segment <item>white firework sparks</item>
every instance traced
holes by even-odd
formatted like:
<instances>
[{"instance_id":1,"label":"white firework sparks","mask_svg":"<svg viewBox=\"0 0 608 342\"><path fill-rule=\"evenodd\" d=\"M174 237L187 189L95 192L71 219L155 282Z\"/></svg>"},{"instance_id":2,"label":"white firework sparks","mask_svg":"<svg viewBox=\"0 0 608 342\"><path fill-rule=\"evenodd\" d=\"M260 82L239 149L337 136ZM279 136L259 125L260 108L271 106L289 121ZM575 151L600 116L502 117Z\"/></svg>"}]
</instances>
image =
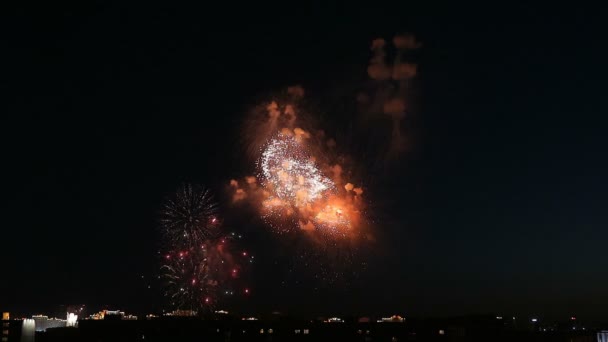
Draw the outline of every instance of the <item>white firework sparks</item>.
<instances>
[{"instance_id":1,"label":"white firework sparks","mask_svg":"<svg viewBox=\"0 0 608 342\"><path fill-rule=\"evenodd\" d=\"M296 206L304 205L320 198L326 190L334 189L335 186L331 179L324 176L304 147L294 136L290 136L283 134L279 134L276 138L272 139L263 151L260 163L263 178L268 185L272 186L277 197L281 200L287 201Z\"/></svg>"}]
</instances>

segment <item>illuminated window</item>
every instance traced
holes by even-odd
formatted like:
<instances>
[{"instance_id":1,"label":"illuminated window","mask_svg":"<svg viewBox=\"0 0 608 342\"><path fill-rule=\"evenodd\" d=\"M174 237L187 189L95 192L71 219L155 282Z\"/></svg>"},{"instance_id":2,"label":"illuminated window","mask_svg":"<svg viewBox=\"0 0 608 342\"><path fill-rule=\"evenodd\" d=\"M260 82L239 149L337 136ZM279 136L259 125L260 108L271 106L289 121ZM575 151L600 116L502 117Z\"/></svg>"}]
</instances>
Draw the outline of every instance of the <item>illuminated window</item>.
<instances>
[{"instance_id":1,"label":"illuminated window","mask_svg":"<svg viewBox=\"0 0 608 342\"><path fill-rule=\"evenodd\" d=\"M445 331L443 330L439 330L439 335L445 335Z\"/></svg>"},{"instance_id":2,"label":"illuminated window","mask_svg":"<svg viewBox=\"0 0 608 342\"><path fill-rule=\"evenodd\" d=\"M2 337L2 342L7 342L8 341L8 337Z\"/></svg>"},{"instance_id":3,"label":"illuminated window","mask_svg":"<svg viewBox=\"0 0 608 342\"><path fill-rule=\"evenodd\" d=\"M362 330L358 330L357 332L358 334L362 334Z\"/></svg>"},{"instance_id":4,"label":"illuminated window","mask_svg":"<svg viewBox=\"0 0 608 342\"><path fill-rule=\"evenodd\" d=\"M295 329L295 334L300 334L301 330L299 329Z\"/></svg>"},{"instance_id":5,"label":"illuminated window","mask_svg":"<svg viewBox=\"0 0 608 342\"><path fill-rule=\"evenodd\" d=\"M260 329L260 334L264 334L264 329Z\"/></svg>"},{"instance_id":6,"label":"illuminated window","mask_svg":"<svg viewBox=\"0 0 608 342\"><path fill-rule=\"evenodd\" d=\"M309 334L309 329L304 329L303 332L305 335Z\"/></svg>"},{"instance_id":7,"label":"illuminated window","mask_svg":"<svg viewBox=\"0 0 608 342\"><path fill-rule=\"evenodd\" d=\"M4 335L8 335L9 333L9 331L7 330L3 330L2 334Z\"/></svg>"},{"instance_id":8,"label":"illuminated window","mask_svg":"<svg viewBox=\"0 0 608 342\"><path fill-rule=\"evenodd\" d=\"M268 334L273 334L273 329L268 329Z\"/></svg>"}]
</instances>

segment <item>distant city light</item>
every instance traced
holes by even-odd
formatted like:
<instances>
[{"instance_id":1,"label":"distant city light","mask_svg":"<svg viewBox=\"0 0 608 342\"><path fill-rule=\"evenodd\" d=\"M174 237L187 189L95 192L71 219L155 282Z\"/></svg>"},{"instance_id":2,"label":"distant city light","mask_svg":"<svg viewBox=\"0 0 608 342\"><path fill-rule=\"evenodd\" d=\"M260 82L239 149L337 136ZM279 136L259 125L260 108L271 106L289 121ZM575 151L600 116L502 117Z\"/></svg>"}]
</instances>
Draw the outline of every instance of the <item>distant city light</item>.
<instances>
[{"instance_id":1,"label":"distant city light","mask_svg":"<svg viewBox=\"0 0 608 342\"><path fill-rule=\"evenodd\" d=\"M75 327L77 326L78 316L73 313L68 313L67 318L66 326L69 327Z\"/></svg>"},{"instance_id":2,"label":"distant city light","mask_svg":"<svg viewBox=\"0 0 608 342\"><path fill-rule=\"evenodd\" d=\"M531 320L532 322L536 322L539 320L536 318L532 318Z\"/></svg>"},{"instance_id":3,"label":"distant city light","mask_svg":"<svg viewBox=\"0 0 608 342\"><path fill-rule=\"evenodd\" d=\"M35 330L38 331L42 331L42 332L49 328L66 327L66 320L51 318L49 320L49 317L45 315L33 315L31 318L34 320L35 324Z\"/></svg>"},{"instance_id":4,"label":"distant city light","mask_svg":"<svg viewBox=\"0 0 608 342\"><path fill-rule=\"evenodd\" d=\"M35 323L34 319L25 319L22 321L21 340L22 341L34 341L35 339Z\"/></svg>"},{"instance_id":5,"label":"distant city light","mask_svg":"<svg viewBox=\"0 0 608 342\"><path fill-rule=\"evenodd\" d=\"M398 315L394 315L390 317L381 318L380 320L377 320L377 322L404 322L405 320L406 319Z\"/></svg>"},{"instance_id":6,"label":"distant city light","mask_svg":"<svg viewBox=\"0 0 608 342\"><path fill-rule=\"evenodd\" d=\"M325 321L327 323L344 322L343 320L337 317L333 317L328 319Z\"/></svg>"}]
</instances>

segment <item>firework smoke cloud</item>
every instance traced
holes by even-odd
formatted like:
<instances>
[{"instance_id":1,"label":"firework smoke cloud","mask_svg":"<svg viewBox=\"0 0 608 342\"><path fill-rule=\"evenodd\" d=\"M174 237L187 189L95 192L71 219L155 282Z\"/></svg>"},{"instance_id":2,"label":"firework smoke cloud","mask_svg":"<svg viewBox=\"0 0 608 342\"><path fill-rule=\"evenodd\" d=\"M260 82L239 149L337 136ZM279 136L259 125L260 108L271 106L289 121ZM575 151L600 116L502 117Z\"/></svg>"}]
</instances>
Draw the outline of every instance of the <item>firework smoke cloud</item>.
<instances>
[{"instance_id":1,"label":"firework smoke cloud","mask_svg":"<svg viewBox=\"0 0 608 342\"><path fill-rule=\"evenodd\" d=\"M406 141L402 126L407 112L407 101L409 94L412 80L417 75L417 65L409 60L412 52L420 48L421 45L411 33L394 36L391 47L383 38L373 40L370 48L372 55L367 70L368 75L373 82L372 86L366 91L360 93L356 96L361 110L367 119L363 124L368 125L368 120L374 118L377 114L387 116L392 122L389 147L387 156L393 158L399 155L405 150ZM390 58L388 51L391 51Z\"/></svg>"}]
</instances>

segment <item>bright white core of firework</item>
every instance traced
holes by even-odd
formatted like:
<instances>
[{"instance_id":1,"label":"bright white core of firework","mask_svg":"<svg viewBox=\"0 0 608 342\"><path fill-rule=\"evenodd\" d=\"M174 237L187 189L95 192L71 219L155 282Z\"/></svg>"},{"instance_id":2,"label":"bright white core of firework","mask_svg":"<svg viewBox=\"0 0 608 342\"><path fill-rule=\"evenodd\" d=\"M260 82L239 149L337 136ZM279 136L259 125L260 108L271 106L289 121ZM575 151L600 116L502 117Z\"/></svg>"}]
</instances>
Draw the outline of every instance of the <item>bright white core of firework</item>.
<instances>
[{"instance_id":1,"label":"bright white core of firework","mask_svg":"<svg viewBox=\"0 0 608 342\"><path fill-rule=\"evenodd\" d=\"M335 188L333 182L328 178L322 175L321 171L317 167L300 142L293 137L280 134L277 138L272 139L266 147L262 154L260 162L263 176L265 180L271 184L277 196L284 200L294 201L297 203L308 203L321 197L324 191L330 189Z\"/></svg>"}]
</instances>

